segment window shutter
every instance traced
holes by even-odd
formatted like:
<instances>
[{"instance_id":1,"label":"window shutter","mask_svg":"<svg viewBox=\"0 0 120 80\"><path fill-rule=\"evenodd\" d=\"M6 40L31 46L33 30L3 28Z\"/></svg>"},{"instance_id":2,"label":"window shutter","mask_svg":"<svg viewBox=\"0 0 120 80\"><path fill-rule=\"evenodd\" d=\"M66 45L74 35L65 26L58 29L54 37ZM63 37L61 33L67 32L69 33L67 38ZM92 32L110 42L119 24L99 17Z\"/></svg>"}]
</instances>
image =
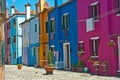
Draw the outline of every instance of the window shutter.
<instances>
[{"instance_id":1,"label":"window shutter","mask_svg":"<svg viewBox=\"0 0 120 80\"><path fill-rule=\"evenodd\" d=\"M69 17L70 16L66 15L66 29L70 28L69 27Z\"/></svg>"},{"instance_id":2,"label":"window shutter","mask_svg":"<svg viewBox=\"0 0 120 80\"><path fill-rule=\"evenodd\" d=\"M89 42L89 48L90 50L89 51L92 56L93 56L93 40L90 39Z\"/></svg>"},{"instance_id":3,"label":"window shutter","mask_svg":"<svg viewBox=\"0 0 120 80\"><path fill-rule=\"evenodd\" d=\"M52 20L50 20L50 32L52 32Z\"/></svg>"},{"instance_id":4,"label":"window shutter","mask_svg":"<svg viewBox=\"0 0 120 80\"><path fill-rule=\"evenodd\" d=\"M97 5L97 15L98 13L97 17L99 20L100 16L100 1Z\"/></svg>"},{"instance_id":5,"label":"window shutter","mask_svg":"<svg viewBox=\"0 0 120 80\"><path fill-rule=\"evenodd\" d=\"M118 14L120 12L119 9L119 4L120 6L119 1L120 0L114 0L114 6L115 14Z\"/></svg>"},{"instance_id":6,"label":"window shutter","mask_svg":"<svg viewBox=\"0 0 120 80\"><path fill-rule=\"evenodd\" d=\"M92 6L88 6L88 16L89 18L93 17L93 10Z\"/></svg>"},{"instance_id":7,"label":"window shutter","mask_svg":"<svg viewBox=\"0 0 120 80\"><path fill-rule=\"evenodd\" d=\"M65 19L63 14L62 19L62 29L65 30Z\"/></svg>"},{"instance_id":8,"label":"window shutter","mask_svg":"<svg viewBox=\"0 0 120 80\"><path fill-rule=\"evenodd\" d=\"M53 20L52 25L52 30L54 33L55 29L55 20Z\"/></svg>"},{"instance_id":9,"label":"window shutter","mask_svg":"<svg viewBox=\"0 0 120 80\"><path fill-rule=\"evenodd\" d=\"M48 33L48 22L46 22L46 33Z\"/></svg>"}]
</instances>

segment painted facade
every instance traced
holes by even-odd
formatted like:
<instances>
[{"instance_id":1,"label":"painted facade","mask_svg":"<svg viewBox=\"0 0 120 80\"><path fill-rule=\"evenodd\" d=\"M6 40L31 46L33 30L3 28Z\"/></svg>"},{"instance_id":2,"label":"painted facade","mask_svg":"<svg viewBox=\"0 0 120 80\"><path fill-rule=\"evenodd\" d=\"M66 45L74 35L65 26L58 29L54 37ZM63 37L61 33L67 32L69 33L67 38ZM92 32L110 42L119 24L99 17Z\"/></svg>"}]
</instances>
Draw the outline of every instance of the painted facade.
<instances>
[{"instance_id":1,"label":"painted facade","mask_svg":"<svg viewBox=\"0 0 120 80\"><path fill-rule=\"evenodd\" d=\"M21 25L22 29L22 50L23 48L22 53L23 56L22 57L22 63L25 65L29 65L30 64L29 59L29 49L30 39L29 41L30 35L30 20L26 20L25 22L21 23L22 27Z\"/></svg>"},{"instance_id":2,"label":"painted facade","mask_svg":"<svg viewBox=\"0 0 120 80\"><path fill-rule=\"evenodd\" d=\"M38 56L39 44L39 21L38 16L36 16L30 19L30 35L29 40L30 38L29 42L30 41L29 49L30 53L30 60L29 58L30 65L35 66L33 65L38 65L39 63L38 62L38 58L39 54Z\"/></svg>"},{"instance_id":3,"label":"painted facade","mask_svg":"<svg viewBox=\"0 0 120 80\"><path fill-rule=\"evenodd\" d=\"M83 55L79 57L79 59L84 61L85 64L88 68L90 73L97 74L113 75L117 75L117 71L119 71L120 73L120 60L119 43L119 32L120 34L119 27L119 12L117 3L118 0L83 0L77 0L78 24L78 45L78 51L82 51L84 53L82 53ZM104 65L102 64L106 64L106 67L105 69ZM90 60L91 58L93 61L92 63Z\"/></svg>"},{"instance_id":4,"label":"painted facade","mask_svg":"<svg viewBox=\"0 0 120 80\"><path fill-rule=\"evenodd\" d=\"M10 64L10 23L8 19L4 24L4 30L5 42L5 62L6 64Z\"/></svg>"},{"instance_id":5,"label":"painted facade","mask_svg":"<svg viewBox=\"0 0 120 80\"><path fill-rule=\"evenodd\" d=\"M33 17L34 15L35 14L31 13L30 8L31 5L29 3L25 5L25 9L26 17L25 15L26 18L24 22L22 24L21 22L22 34L22 39L23 43L22 48L23 49L22 52L23 56L22 57L22 62L24 65L33 66L37 64L37 59L36 61L37 56L37 52L38 48L37 48L39 45L39 38L36 37L39 35L39 28L37 27L39 27L38 23L39 25L38 17Z\"/></svg>"},{"instance_id":6,"label":"painted facade","mask_svg":"<svg viewBox=\"0 0 120 80\"><path fill-rule=\"evenodd\" d=\"M21 14L17 13L19 14L15 14L11 17L10 18L10 56L11 64L17 64L22 63L22 28L20 27L20 23L22 23L25 19L25 14Z\"/></svg>"},{"instance_id":7,"label":"painted facade","mask_svg":"<svg viewBox=\"0 0 120 80\"><path fill-rule=\"evenodd\" d=\"M48 50L48 32L46 31L48 31L46 27L47 27L47 22L48 24L47 20L48 22L48 9L44 8L43 11L40 12L40 17L39 15L40 19L40 49L39 56L40 60L39 60L41 68L42 66L43 68L46 63L46 54Z\"/></svg>"},{"instance_id":8,"label":"painted facade","mask_svg":"<svg viewBox=\"0 0 120 80\"><path fill-rule=\"evenodd\" d=\"M57 6L52 10L50 11L48 15L49 31L49 48L54 54L54 58L55 66L57 69L61 69L70 70L73 64L77 63L78 61L78 57L76 56L77 52L77 44L78 40L77 36L78 38L77 31L77 19L76 4L76 0L72 0L74 1L69 1L59 6ZM57 5L57 2L55 2L55 5Z\"/></svg>"}]
</instances>

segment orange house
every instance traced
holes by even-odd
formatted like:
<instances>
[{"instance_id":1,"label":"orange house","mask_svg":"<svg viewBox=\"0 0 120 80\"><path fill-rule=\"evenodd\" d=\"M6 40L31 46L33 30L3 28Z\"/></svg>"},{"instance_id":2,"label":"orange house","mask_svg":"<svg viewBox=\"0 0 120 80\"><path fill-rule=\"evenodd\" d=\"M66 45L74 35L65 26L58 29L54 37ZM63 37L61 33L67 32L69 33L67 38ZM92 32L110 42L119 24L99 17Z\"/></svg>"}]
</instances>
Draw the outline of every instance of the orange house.
<instances>
[{"instance_id":1,"label":"orange house","mask_svg":"<svg viewBox=\"0 0 120 80\"><path fill-rule=\"evenodd\" d=\"M48 21L47 23L48 19L48 14L49 10L43 6L45 8L41 8L41 10L39 11L41 11L39 15L40 21L40 40L39 53L39 61L40 67L44 67L44 65L45 65L47 61L46 58L46 54L48 50L48 32L46 31L48 31L46 27L47 27ZM41 4L40 7L42 7ZM44 4L46 4L45 2Z\"/></svg>"}]
</instances>

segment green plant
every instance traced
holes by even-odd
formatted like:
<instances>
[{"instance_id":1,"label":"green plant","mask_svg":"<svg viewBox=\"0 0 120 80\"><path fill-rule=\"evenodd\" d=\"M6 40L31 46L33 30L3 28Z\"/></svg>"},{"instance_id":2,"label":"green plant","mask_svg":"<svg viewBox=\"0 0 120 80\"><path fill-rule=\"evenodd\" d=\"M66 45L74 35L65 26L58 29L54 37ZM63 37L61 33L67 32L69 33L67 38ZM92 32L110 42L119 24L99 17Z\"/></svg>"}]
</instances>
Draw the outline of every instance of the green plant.
<instances>
[{"instance_id":1,"label":"green plant","mask_svg":"<svg viewBox=\"0 0 120 80\"><path fill-rule=\"evenodd\" d=\"M17 66L22 66L22 64L17 64Z\"/></svg>"},{"instance_id":2,"label":"green plant","mask_svg":"<svg viewBox=\"0 0 120 80\"><path fill-rule=\"evenodd\" d=\"M47 54L48 65L51 66L55 65L53 63L53 51L52 53L50 49Z\"/></svg>"},{"instance_id":3,"label":"green plant","mask_svg":"<svg viewBox=\"0 0 120 80\"><path fill-rule=\"evenodd\" d=\"M78 66L81 67L85 66L84 65L84 62L81 60L78 61Z\"/></svg>"}]
</instances>

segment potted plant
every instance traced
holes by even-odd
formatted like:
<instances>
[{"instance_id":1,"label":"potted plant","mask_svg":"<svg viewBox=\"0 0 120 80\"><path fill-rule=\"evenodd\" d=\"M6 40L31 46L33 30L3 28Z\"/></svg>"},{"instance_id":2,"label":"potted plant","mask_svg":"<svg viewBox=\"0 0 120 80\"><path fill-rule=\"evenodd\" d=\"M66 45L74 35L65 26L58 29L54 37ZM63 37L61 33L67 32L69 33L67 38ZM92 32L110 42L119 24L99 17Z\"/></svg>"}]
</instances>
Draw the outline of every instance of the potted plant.
<instances>
[{"instance_id":1,"label":"potted plant","mask_svg":"<svg viewBox=\"0 0 120 80\"><path fill-rule=\"evenodd\" d=\"M21 69L22 68L22 64L17 64L18 69Z\"/></svg>"},{"instance_id":2,"label":"potted plant","mask_svg":"<svg viewBox=\"0 0 120 80\"><path fill-rule=\"evenodd\" d=\"M56 68L54 68L53 59L53 52L52 52L49 50L47 54L47 63L44 67L45 71L46 69L46 74L53 74L53 70Z\"/></svg>"},{"instance_id":3,"label":"potted plant","mask_svg":"<svg viewBox=\"0 0 120 80\"><path fill-rule=\"evenodd\" d=\"M101 64L102 67L104 72L105 72L105 75L107 75L108 66L108 62L107 61L103 61Z\"/></svg>"},{"instance_id":4,"label":"potted plant","mask_svg":"<svg viewBox=\"0 0 120 80\"><path fill-rule=\"evenodd\" d=\"M113 40L109 40L111 41L107 44L110 46L116 46L116 44Z\"/></svg>"},{"instance_id":5,"label":"potted plant","mask_svg":"<svg viewBox=\"0 0 120 80\"><path fill-rule=\"evenodd\" d=\"M83 72L84 68L84 63L81 59L80 61L79 59L78 64L75 68L75 71L78 72Z\"/></svg>"}]
</instances>

